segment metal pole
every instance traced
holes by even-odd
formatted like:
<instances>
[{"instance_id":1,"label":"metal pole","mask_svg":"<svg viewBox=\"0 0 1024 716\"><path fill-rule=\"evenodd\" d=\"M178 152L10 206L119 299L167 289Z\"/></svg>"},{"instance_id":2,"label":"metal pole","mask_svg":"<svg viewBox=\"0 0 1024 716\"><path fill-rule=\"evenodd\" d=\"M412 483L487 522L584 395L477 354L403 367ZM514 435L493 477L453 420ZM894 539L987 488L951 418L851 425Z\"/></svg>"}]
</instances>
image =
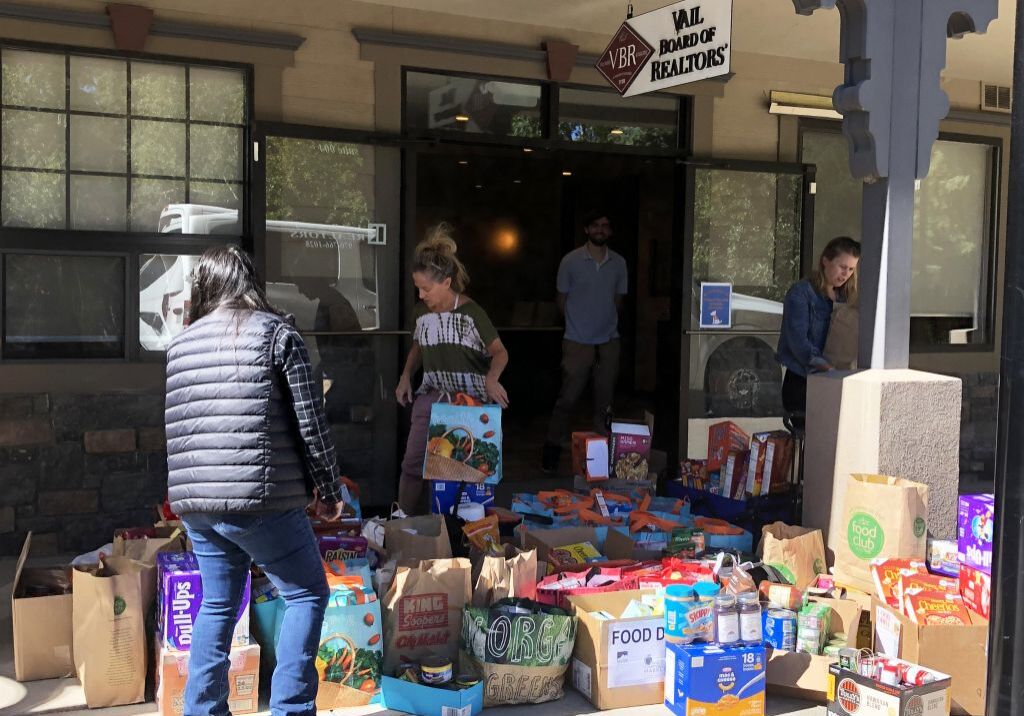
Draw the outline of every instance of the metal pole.
<instances>
[{"instance_id":1,"label":"metal pole","mask_svg":"<svg viewBox=\"0 0 1024 716\"><path fill-rule=\"evenodd\" d=\"M999 716L1024 713L1024 639L1020 630L1024 627L1024 533L1024 440L1019 439L1024 431L1024 0L1018 0L1016 14L1008 205L1004 300L1000 373L999 423L995 488L995 517L992 601L986 716Z\"/></svg>"}]
</instances>

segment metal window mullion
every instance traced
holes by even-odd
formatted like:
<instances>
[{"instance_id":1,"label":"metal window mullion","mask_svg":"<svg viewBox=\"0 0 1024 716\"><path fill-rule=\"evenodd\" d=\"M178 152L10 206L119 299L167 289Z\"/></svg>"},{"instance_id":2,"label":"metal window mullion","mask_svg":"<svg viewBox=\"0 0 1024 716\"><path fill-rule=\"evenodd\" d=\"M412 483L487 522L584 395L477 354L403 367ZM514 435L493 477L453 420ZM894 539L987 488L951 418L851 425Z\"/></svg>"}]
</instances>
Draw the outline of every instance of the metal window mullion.
<instances>
[{"instance_id":1,"label":"metal window mullion","mask_svg":"<svg viewBox=\"0 0 1024 716\"><path fill-rule=\"evenodd\" d=\"M185 70L185 173L185 204L191 203L190 162L191 162L190 149L190 142L191 138L190 133L191 109L190 95L191 93L191 81L190 66L186 65Z\"/></svg>"},{"instance_id":2,"label":"metal window mullion","mask_svg":"<svg viewBox=\"0 0 1024 716\"><path fill-rule=\"evenodd\" d=\"M130 231L132 224L131 208L132 198L131 155L131 151L132 99L131 87L132 81L132 62L126 61L126 105L125 130L126 141L125 180L126 190L125 213L125 228Z\"/></svg>"},{"instance_id":3,"label":"metal window mullion","mask_svg":"<svg viewBox=\"0 0 1024 716\"><path fill-rule=\"evenodd\" d=\"M65 168L65 189L66 193L65 200L65 229L71 230L71 189L70 158L71 144L70 107L71 101L70 54L65 54Z\"/></svg>"}]
</instances>

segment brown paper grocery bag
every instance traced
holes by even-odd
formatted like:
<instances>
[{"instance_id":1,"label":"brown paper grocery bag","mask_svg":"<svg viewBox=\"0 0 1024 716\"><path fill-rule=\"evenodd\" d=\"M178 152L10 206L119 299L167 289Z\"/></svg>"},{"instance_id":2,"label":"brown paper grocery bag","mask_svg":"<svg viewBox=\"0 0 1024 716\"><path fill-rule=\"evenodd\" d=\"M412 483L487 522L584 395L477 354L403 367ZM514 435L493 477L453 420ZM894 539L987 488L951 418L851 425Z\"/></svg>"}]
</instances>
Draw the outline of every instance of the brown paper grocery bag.
<instances>
[{"instance_id":1,"label":"brown paper grocery bag","mask_svg":"<svg viewBox=\"0 0 1024 716\"><path fill-rule=\"evenodd\" d=\"M776 569L792 584L803 590L812 583L818 575L826 572L825 549L821 530L788 525L783 522L776 522L763 527L761 543L757 551L764 563Z\"/></svg>"},{"instance_id":2,"label":"brown paper grocery bag","mask_svg":"<svg viewBox=\"0 0 1024 716\"><path fill-rule=\"evenodd\" d=\"M522 551L511 545L505 544L503 556L481 555L474 562L474 589L472 597L472 606L485 607L507 597L535 599L537 583L537 557L536 550Z\"/></svg>"},{"instance_id":3,"label":"brown paper grocery bag","mask_svg":"<svg viewBox=\"0 0 1024 716\"><path fill-rule=\"evenodd\" d=\"M859 309L855 306L839 302L835 303L823 352L825 358L836 370L856 370L858 357L859 315Z\"/></svg>"},{"instance_id":4,"label":"brown paper grocery bag","mask_svg":"<svg viewBox=\"0 0 1024 716\"><path fill-rule=\"evenodd\" d=\"M384 601L384 673L393 673L399 664L406 661L417 662L430 655L450 658L454 663L458 658L462 612L471 595L471 563L467 558L454 559L442 559L400 564Z\"/></svg>"},{"instance_id":5,"label":"brown paper grocery bag","mask_svg":"<svg viewBox=\"0 0 1024 716\"><path fill-rule=\"evenodd\" d=\"M89 709L142 702L145 698L147 658L145 616L155 597L155 570L153 566L123 557L111 557L89 571L75 570L73 576L73 650L75 666Z\"/></svg>"},{"instance_id":6,"label":"brown paper grocery bag","mask_svg":"<svg viewBox=\"0 0 1024 716\"><path fill-rule=\"evenodd\" d=\"M904 558L924 559L926 555L928 500L928 489L926 485L901 478L877 475L853 474L848 482L842 513L843 517L836 539L835 577L842 583L870 593L874 590L870 572L870 564L873 559Z\"/></svg>"},{"instance_id":7,"label":"brown paper grocery bag","mask_svg":"<svg viewBox=\"0 0 1024 716\"><path fill-rule=\"evenodd\" d=\"M445 559L452 557L452 548L443 516L435 514L389 520L385 524L385 535L384 546L388 559L405 560L422 560Z\"/></svg>"}]
</instances>

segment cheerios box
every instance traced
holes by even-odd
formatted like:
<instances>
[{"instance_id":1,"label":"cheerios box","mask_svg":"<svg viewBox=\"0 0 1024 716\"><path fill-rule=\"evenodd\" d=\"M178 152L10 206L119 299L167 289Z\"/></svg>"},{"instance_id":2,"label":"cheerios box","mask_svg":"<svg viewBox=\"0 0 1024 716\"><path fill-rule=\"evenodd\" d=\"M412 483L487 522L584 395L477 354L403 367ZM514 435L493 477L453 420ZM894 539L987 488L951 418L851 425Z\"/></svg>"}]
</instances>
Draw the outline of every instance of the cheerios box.
<instances>
[{"instance_id":1,"label":"cheerios box","mask_svg":"<svg viewBox=\"0 0 1024 716\"><path fill-rule=\"evenodd\" d=\"M666 649L665 707L679 716L696 716L713 713L717 716L765 716L766 654L764 646L734 647L720 647L712 645L680 645L668 643Z\"/></svg>"}]
</instances>

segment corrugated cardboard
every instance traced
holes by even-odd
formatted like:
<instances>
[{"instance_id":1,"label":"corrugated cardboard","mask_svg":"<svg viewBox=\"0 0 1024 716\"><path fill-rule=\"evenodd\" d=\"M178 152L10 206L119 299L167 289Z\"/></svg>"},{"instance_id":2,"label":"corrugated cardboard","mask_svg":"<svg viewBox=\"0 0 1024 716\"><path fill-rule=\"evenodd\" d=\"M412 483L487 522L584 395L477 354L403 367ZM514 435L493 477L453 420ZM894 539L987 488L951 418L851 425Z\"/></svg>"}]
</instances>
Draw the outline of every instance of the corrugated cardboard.
<instances>
[{"instance_id":1,"label":"corrugated cardboard","mask_svg":"<svg viewBox=\"0 0 1024 716\"><path fill-rule=\"evenodd\" d=\"M523 534L523 548L527 550L536 548L538 561L549 562L548 556L551 549L581 542L589 542L596 547L599 543L596 530L590 527L568 527L564 528L542 529L524 529Z\"/></svg>"},{"instance_id":2,"label":"corrugated cardboard","mask_svg":"<svg viewBox=\"0 0 1024 716\"><path fill-rule=\"evenodd\" d=\"M233 646L230 651L228 678L228 705L232 716L255 713L259 706L260 647L257 643L243 646ZM184 694L188 673L189 653L161 647L157 642L156 668L154 674L157 709L160 716L181 716L184 712Z\"/></svg>"},{"instance_id":3,"label":"corrugated cardboard","mask_svg":"<svg viewBox=\"0 0 1024 716\"><path fill-rule=\"evenodd\" d=\"M771 692L789 695L822 703L826 703L829 680L829 666L834 662L833 658L803 653L769 649L767 672L767 683ZM833 609L830 633L844 633L851 645L856 643L862 608L856 601L815 598L811 601L830 605Z\"/></svg>"},{"instance_id":4,"label":"corrugated cardboard","mask_svg":"<svg viewBox=\"0 0 1024 716\"><path fill-rule=\"evenodd\" d=\"M873 604L875 650L950 675L952 679L952 714L983 716L985 712L987 669L988 622L978 615L972 613L973 625L968 627L949 625L917 625L908 618L875 598Z\"/></svg>"},{"instance_id":5,"label":"corrugated cardboard","mask_svg":"<svg viewBox=\"0 0 1024 716\"><path fill-rule=\"evenodd\" d=\"M609 467L610 463L608 438L593 432L574 432L571 437L573 474L584 477L588 482L605 480L609 478Z\"/></svg>"},{"instance_id":6,"label":"corrugated cardboard","mask_svg":"<svg viewBox=\"0 0 1024 716\"><path fill-rule=\"evenodd\" d=\"M664 695L665 661L664 616L607 620L598 619L591 612L606 611L612 614L621 614L632 600L641 598L642 594L654 594L655 590L614 592L570 597L569 601L579 621L573 655L572 685L601 710L663 703Z\"/></svg>"},{"instance_id":7,"label":"corrugated cardboard","mask_svg":"<svg viewBox=\"0 0 1024 716\"><path fill-rule=\"evenodd\" d=\"M38 597L20 596L35 583L52 581L63 578L70 582L70 568L65 566L46 568L24 567L30 552L32 532L27 535L17 563L12 593L12 605L13 639L16 680L24 681L75 676L72 647L73 639L72 594Z\"/></svg>"}]
</instances>

